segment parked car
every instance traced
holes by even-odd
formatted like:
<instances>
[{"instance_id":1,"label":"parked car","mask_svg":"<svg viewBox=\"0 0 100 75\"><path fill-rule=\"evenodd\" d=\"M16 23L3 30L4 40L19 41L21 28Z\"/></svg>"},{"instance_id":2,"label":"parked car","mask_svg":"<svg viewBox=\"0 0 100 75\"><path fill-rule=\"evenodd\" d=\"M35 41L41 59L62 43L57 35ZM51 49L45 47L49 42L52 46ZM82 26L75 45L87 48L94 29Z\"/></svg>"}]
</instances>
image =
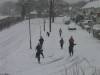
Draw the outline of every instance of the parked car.
<instances>
[{"instance_id":1,"label":"parked car","mask_svg":"<svg viewBox=\"0 0 100 75\"><path fill-rule=\"evenodd\" d=\"M64 24L69 25L70 24L70 20L64 22L66 23Z\"/></svg>"},{"instance_id":2,"label":"parked car","mask_svg":"<svg viewBox=\"0 0 100 75\"><path fill-rule=\"evenodd\" d=\"M69 30L76 30L76 24L72 22L72 23L69 24L68 29Z\"/></svg>"},{"instance_id":3,"label":"parked car","mask_svg":"<svg viewBox=\"0 0 100 75\"><path fill-rule=\"evenodd\" d=\"M88 25L85 25L84 28L85 29L88 31L92 28Z\"/></svg>"},{"instance_id":4,"label":"parked car","mask_svg":"<svg viewBox=\"0 0 100 75\"><path fill-rule=\"evenodd\" d=\"M88 29L90 26L90 22L91 24L92 20L85 20L81 21L79 25L83 28L81 29Z\"/></svg>"},{"instance_id":5,"label":"parked car","mask_svg":"<svg viewBox=\"0 0 100 75\"><path fill-rule=\"evenodd\" d=\"M64 24L69 25L70 23L70 17L66 16L65 16L63 20Z\"/></svg>"},{"instance_id":6,"label":"parked car","mask_svg":"<svg viewBox=\"0 0 100 75\"><path fill-rule=\"evenodd\" d=\"M100 39L100 24L97 24L93 26L93 36L99 39Z\"/></svg>"}]
</instances>

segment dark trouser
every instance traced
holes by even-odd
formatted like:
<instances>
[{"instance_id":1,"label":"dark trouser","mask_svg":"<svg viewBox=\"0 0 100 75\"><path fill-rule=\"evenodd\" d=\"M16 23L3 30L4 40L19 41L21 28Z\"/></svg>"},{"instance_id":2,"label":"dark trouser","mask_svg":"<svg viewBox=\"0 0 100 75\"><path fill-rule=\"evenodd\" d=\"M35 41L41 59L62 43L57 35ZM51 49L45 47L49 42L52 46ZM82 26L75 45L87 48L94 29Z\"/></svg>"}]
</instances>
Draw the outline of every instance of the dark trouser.
<instances>
[{"instance_id":1,"label":"dark trouser","mask_svg":"<svg viewBox=\"0 0 100 75\"><path fill-rule=\"evenodd\" d=\"M47 33L48 38L50 34L51 33Z\"/></svg>"},{"instance_id":2,"label":"dark trouser","mask_svg":"<svg viewBox=\"0 0 100 75\"><path fill-rule=\"evenodd\" d=\"M73 47L69 46L69 52L70 56L73 56Z\"/></svg>"},{"instance_id":3,"label":"dark trouser","mask_svg":"<svg viewBox=\"0 0 100 75\"><path fill-rule=\"evenodd\" d=\"M41 48L43 46L43 42L40 42Z\"/></svg>"},{"instance_id":4,"label":"dark trouser","mask_svg":"<svg viewBox=\"0 0 100 75\"><path fill-rule=\"evenodd\" d=\"M37 58L39 65L40 63L40 53L44 59L44 55L42 50L41 52L37 52L36 54L36 58Z\"/></svg>"},{"instance_id":5,"label":"dark trouser","mask_svg":"<svg viewBox=\"0 0 100 75\"><path fill-rule=\"evenodd\" d=\"M44 55L43 52L39 53L41 54L44 59Z\"/></svg>"},{"instance_id":6,"label":"dark trouser","mask_svg":"<svg viewBox=\"0 0 100 75\"><path fill-rule=\"evenodd\" d=\"M63 49L63 44L61 44L61 49Z\"/></svg>"},{"instance_id":7,"label":"dark trouser","mask_svg":"<svg viewBox=\"0 0 100 75\"><path fill-rule=\"evenodd\" d=\"M61 34L60 32L60 36L61 38Z\"/></svg>"},{"instance_id":8,"label":"dark trouser","mask_svg":"<svg viewBox=\"0 0 100 75\"><path fill-rule=\"evenodd\" d=\"M39 65L40 63L40 53L38 52L36 54L36 58L37 58Z\"/></svg>"}]
</instances>

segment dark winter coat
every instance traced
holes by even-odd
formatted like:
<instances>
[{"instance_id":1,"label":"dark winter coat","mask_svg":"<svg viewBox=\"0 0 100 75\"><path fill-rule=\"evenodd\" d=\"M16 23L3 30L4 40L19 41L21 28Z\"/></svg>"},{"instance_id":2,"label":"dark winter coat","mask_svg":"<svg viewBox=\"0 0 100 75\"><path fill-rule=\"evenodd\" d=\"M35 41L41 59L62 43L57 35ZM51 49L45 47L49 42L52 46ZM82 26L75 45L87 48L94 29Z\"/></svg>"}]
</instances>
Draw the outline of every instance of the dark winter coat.
<instances>
[{"instance_id":1,"label":"dark winter coat","mask_svg":"<svg viewBox=\"0 0 100 75\"><path fill-rule=\"evenodd\" d=\"M41 45L39 43L36 47L36 52L37 50L36 54L36 58L39 57L40 57L40 55L43 51Z\"/></svg>"},{"instance_id":2,"label":"dark winter coat","mask_svg":"<svg viewBox=\"0 0 100 75\"><path fill-rule=\"evenodd\" d=\"M59 30L59 33L62 33L61 27Z\"/></svg>"},{"instance_id":3,"label":"dark winter coat","mask_svg":"<svg viewBox=\"0 0 100 75\"><path fill-rule=\"evenodd\" d=\"M39 40L39 41L42 46L44 41L44 40L41 36Z\"/></svg>"},{"instance_id":4,"label":"dark winter coat","mask_svg":"<svg viewBox=\"0 0 100 75\"><path fill-rule=\"evenodd\" d=\"M48 31L46 34L49 38L50 34Z\"/></svg>"},{"instance_id":5,"label":"dark winter coat","mask_svg":"<svg viewBox=\"0 0 100 75\"><path fill-rule=\"evenodd\" d=\"M61 27L59 30L60 37L62 33Z\"/></svg>"},{"instance_id":6,"label":"dark winter coat","mask_svg":"<svg viewBox=\"0 0 100 75\"><path fill-rule=\"evenodd\" d=\"M69 40L69 46L71 47L75 47L73 46L77 44L74 44L74 39L71 37Z\"/></svg>"},{"instance_id":7,"label":"dark winter coat","mask_svg":"<svg viewBox=\"0 0 100 75\"><path fill-rule=\"evenodd\" d=\"M60 41L61 44L64 44L64 40L62 38Z\"/></svg>"}]
</instances>

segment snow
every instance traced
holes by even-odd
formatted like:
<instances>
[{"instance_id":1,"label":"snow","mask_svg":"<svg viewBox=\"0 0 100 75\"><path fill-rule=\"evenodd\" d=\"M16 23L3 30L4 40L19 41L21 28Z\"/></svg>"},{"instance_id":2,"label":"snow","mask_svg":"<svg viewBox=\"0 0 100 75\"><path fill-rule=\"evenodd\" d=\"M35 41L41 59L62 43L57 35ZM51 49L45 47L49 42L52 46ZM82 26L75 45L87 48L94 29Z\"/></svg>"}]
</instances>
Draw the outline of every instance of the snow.
<instances>
[{"instance_id":1,"label":"snow","mask_svg":"<svg viewBox=\"0 0 100 75\"><path fill-rule=\"evenodd\" d=\"M33 14L37 14L37 12L35 11L33 11L29 13Z\"/></svg>"},{"instance_id":2,"label":"snow","mask_svg":"<svg viewBox=\"0 0 100 75\"><path fill-rule=\"evenodd\" d=\"M9 16L1 16L0 14L0 20L3 19L7 18Z\"/></svg>"},{"instance_id":3,"label":"snow","mask_svg":"<svg viewBox=\"0 0 100 75\"><path fill-rule=\"evenodd\" d=\"M98 33L99 34L100 36L100 33Z\"/></svg>"},{"instance_id":4,"label":"snow","mask_svg":"<svg viewBox=\"0 0 100 75\"><path fill-rule=\"evenodd\" d=\"M91 27L87 25L83 26L86 28L90 28Z\"/></svg>"},{"instance_id":5,"label":"snow","mask_svg":"<svg viewBox=\"0 0 100 75\"><path fill-rule=\"evenodd\" d=\"M93 26L93 29L98 30L100 30L100 24L97 24Z\"/></svg>"},{"instance_id":6,"label":"snow","mask_svg":"<svg viewBox=\"0 0 100 75\"><path fill-rule=\"evenodd\" d=\"M87 71L91 72L95 71L93 69L89 67L90 69L86 68L89 66L87 66L88 64L86 60L85 59L83 63L83 58L86 58L93 66L100 67L100 59L99 61L100 53L100 41L94 38L93 37L92 35L85 31L80 28L81 27L76 26L78 30L74 31L68 31L68 26L63 24L63 17L58 17L55 19L55 23L52 23L52 31L50 37L47 37L46 34L47 31L49 31L49 22L47 18L46 21L46 32L44 32L43 29L43 19L40 18L36 19L31 19L31 24L32 42L32 49L33 50L29 49L29 28L28 23L29 21L27 20L12 27L1 32L0 33L0 73L8 73L11 75L34 75L32 74L39 75L65 75L65 74L68 70L68 74L70 75L72 74L70 74L73 69L77 63L78 62L82 59L82 61L79 65L84 69ZM38 42L38 41L40 34L40 25L41 27L42 35L45 41L43 45L43 48L45 57L44 60L41 56L41 64L38 64L38 63L35 57L35 48ZM74 37L76 45L74 48L74 55L73 57L69 57L68 50L68 40L72 34L73 38ZM60 49L59 40L60 40L59 33L59 28L62 28L63 32L62 36L64 39L64 49L62 50ZM72 66L73 68L68 68ZM87 73L86 75L91 75Z\"/></svg>"},{"instance_id":7,"label":"snow","mask_svg":"<svg viewBox=\"0 0 100 75\"><path fill-rule=\"evenodd\" d=\"M70 23L68 27L69 28L76 28L76 24L74 23Z\"/></svg>"},{"instance_id":8,"label":"snow","mask_svg":"<svg viewBox=\"0 0 100 75\"><path fill-rule=\"evenodd\" d=\"M71 20L70 19L70 17L66 16L64 16L63 21L64 22Z\"/></svg>"},{"instance_id":9,"label":"snow","mask_svg":"<svg viewBox=\"0 0 100 75\"><path fill-rule=\"evenodd\" d=\"M83 8L100 8L100 0L96 1L95 1L87 3Z\"/></svg>"}]
</instances>

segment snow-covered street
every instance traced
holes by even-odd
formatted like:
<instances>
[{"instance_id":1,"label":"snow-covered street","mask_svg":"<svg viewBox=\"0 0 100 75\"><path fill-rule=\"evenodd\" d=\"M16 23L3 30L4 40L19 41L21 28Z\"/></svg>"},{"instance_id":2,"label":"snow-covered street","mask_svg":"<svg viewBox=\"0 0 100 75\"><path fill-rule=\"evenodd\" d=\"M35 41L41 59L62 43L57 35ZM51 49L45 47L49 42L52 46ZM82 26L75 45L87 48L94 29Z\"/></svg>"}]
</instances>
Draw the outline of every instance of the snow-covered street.
<instances>
[{"instance_id":1,"label":"snow-covered street","mask_svg":"<svg viewBox=\"0 0 100 75\"><path fill-rule=\"evenodd\" d=\"M49 38L48 36L47 38L46 33L49 30L48 26L49 28L48 18L46 21L46 32L44 32L43 29L43 19L32 19L31 21L31 25L32 43L32 49L29 49L29 31L28 20L27 20L12 27L1 32L0 33L0 72L3 73L8 73L11 75L35 75L53 75L54 72L61 70L65 67L65 65L67 66L73 63L74 62L70 62L76 58L80 57L88 59L91 64L99 68L100 66L100 40L98 40L95 38L93 38L92 34L90 34L86 31L81 29L80 27L76 26L77 28L77 30L72 31L68 30L68 26L63 23L63 17L59 17L55 19L55 23L52 24L52 31ZM45 58L42 58L41 56L41 64L38 64L37 60L35 57L35 49L38 42L38 40L40 36L40 25L41 27L42 35L44 39L43 49ZM71 35L72 36L73 36L77 45L74 48L74 56L72 57L69 56L68 51L69 42L68 41ZM62 32L62 36L64 39L64 49L62 50L60 49L60 45L59 43L60 39L59 32L59 28L61 28L63 33ZM61 75L60 72L59 75Z\"/></svg>"}]
</instances>

